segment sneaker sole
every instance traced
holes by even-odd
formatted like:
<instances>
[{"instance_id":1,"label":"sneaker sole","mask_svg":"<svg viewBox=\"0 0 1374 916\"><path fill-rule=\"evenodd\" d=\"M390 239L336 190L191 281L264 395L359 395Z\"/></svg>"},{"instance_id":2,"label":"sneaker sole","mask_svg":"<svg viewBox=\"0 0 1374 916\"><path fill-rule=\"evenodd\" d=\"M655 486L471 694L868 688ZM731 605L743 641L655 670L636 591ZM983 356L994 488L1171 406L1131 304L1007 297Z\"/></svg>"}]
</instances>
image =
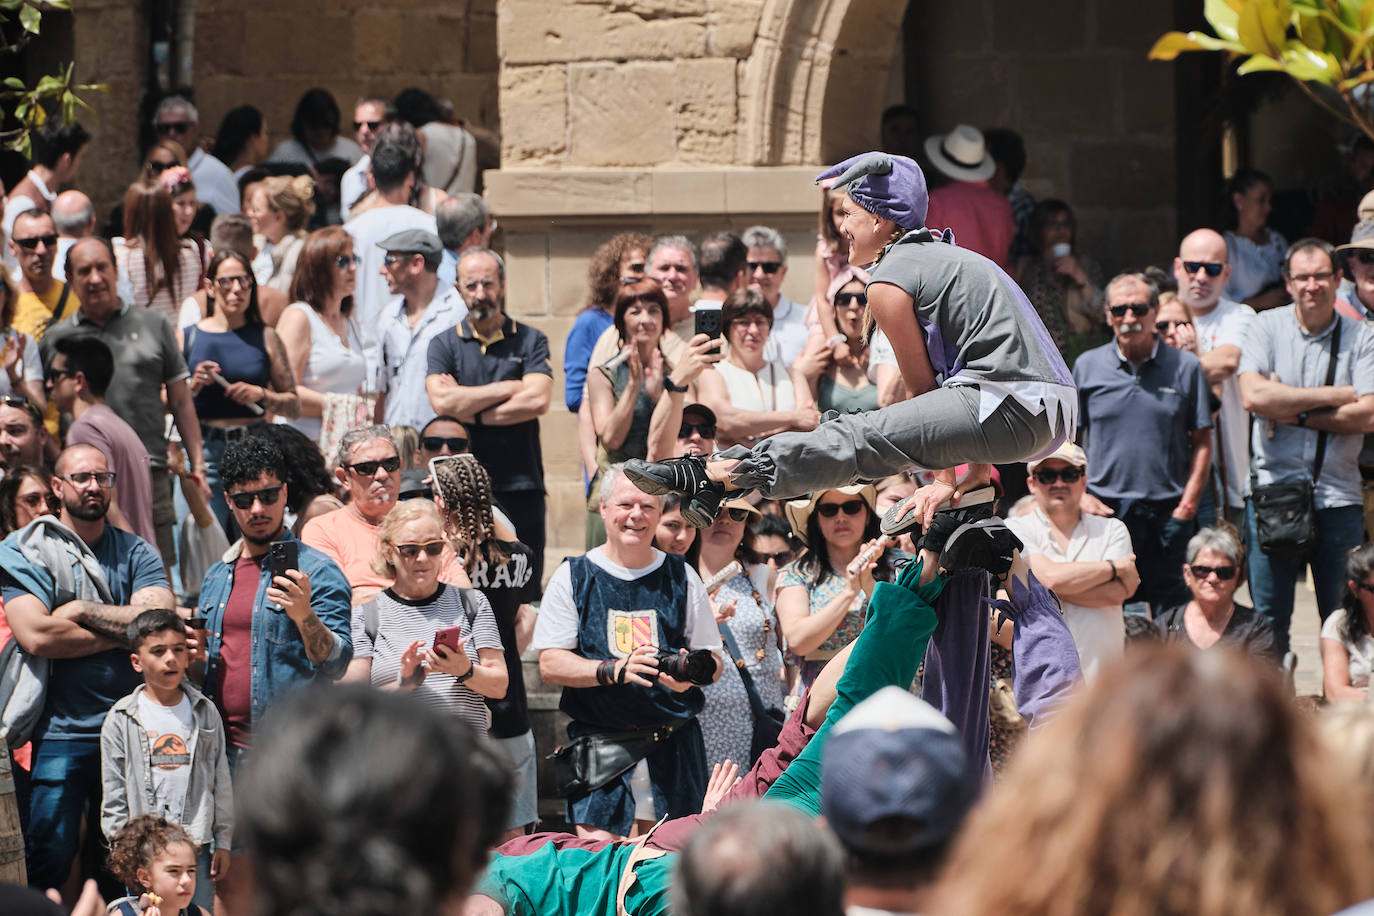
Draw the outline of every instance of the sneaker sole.
<instances>
[{"instance_id":1,"label":"sneaker sole","mask_svg":"<svg viewBox=\"0 0 1374 916\"><path fill-rule=\"evenodd\" d=\"M1013 560L1012 554L1017 550L1025 546L1000 518L994 517L977 522L964 524L952 532L939 558L939 572L946 574L964 569L981 568L995 576L1001 576L1010 570ZM969 563L954 567L946 566L946 559L950 549L962 538L982 535L983 543L973 545L975 552L979 546L998 551L994 556L974 556Z\"/></svg>"},{"instance_id":2,"label":"sneaker sole","mask_svg":"<svg viewBox=\"0 0 1374 916\"><path fill-rule=\"evenodd\" d=\"M913 512L899 512L905 502L900 502L889 508L880 523L880 530L882 534L895 537L921 527L920 521ZM958 507L950 507L946 504L936 510L937 512L946 511L952 508L962 510L993 503L996 497L996 491L991 485L968 492L964 495Z\"/></svg>"},{"instance_id":3,"label":"sneaker sole","mask_svg":"<svg viewBox=\"0 0 1374 916\"><path fill-rule=\"evenodd\" d=\"M632 459L627 461L624 470L625 476L639 489L646 494L659 496L677 492L665 485L660 481L644 472L636 463L646 464L639 459Z\"/></svg>"}]
</instances>

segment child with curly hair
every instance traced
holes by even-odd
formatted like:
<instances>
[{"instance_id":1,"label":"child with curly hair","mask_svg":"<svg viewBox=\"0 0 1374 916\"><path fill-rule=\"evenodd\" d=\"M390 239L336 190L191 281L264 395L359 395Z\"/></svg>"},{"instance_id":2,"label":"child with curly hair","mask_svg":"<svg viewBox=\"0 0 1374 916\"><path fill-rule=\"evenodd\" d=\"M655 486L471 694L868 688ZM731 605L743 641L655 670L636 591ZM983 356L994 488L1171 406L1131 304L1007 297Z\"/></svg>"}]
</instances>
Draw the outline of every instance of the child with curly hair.
<instances>
[{"instance_id":1,"label":"child with curly hair","mask_svg":"<svg viewBox=\"0 0 1374 916\"><path fill-rule=\"evenodd\" d=\"M206 916L205 912L191 901L196 887L196 846L188 833L180 826L154 815L140 815L129 820L112 838L108 867L126 886L140 892L111 902L108 907L110 916Z\"/></svg>"}]
</instances>

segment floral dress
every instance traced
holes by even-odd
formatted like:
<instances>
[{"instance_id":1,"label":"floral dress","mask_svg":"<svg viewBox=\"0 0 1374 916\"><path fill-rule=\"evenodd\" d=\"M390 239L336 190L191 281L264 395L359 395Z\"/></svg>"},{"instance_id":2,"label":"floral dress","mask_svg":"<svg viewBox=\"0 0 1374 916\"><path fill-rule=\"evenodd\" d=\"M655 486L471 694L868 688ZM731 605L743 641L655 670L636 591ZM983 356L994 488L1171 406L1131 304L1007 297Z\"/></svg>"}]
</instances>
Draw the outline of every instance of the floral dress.
<instances>
[{"instance_id":1,"label":"floral dress","mask_svg":"<svg viewBox=\"0 0 1374 916\"><path fill-rule=\"evenodd\" d=\"M800 676L794 692L799 696L811 685L829 658L858 636L864 626L868 597L861 592L855 599L838 626L813 654L813 658L809 659L789 653L789 663L800 666ZM829 571L818 585L811 586L808 575L799 568L797 560L779 571L775 593L788 586L800 586L808 590L809 613L815 615L844 590L844 579Z\"/></svg>"},{"instance_id":2,"label":"floral dress","mask_svg":"<svg viewBox=\"0 0 1374 916\"><path fill-rule=\"evenodd\" d=\"M740 572L722 585L712 597L718 606L735 600L735 614L720 627L729 628L764 707L782 710L783 706L782 670L783 660L779 645L779 627L774 606L764 600L746 575ZM705 704L698 718L702 730L708 766L730 759L745 770L749 762L753 731L753 715L739 671L726 646L722 644L723 672L715 683L704 686Z\"/></svg>"}]
</instances>

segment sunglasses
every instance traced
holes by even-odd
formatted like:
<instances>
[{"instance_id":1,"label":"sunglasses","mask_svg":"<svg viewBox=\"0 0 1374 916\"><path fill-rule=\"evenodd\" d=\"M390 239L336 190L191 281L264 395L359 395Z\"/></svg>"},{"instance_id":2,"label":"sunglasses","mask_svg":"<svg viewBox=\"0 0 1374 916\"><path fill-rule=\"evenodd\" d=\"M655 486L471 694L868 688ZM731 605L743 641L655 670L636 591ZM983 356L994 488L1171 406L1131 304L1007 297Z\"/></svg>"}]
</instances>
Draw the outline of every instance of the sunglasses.
<instances>
[{"instance_id":1,"label":"sunglasses","mask_svg":"<svg viewBox=\"0 0 1374 916\"><path fill-rule=\"evenodd\" d=\"M161 122L156 125L156 133L163 135L173 133L183 133L187 131L192 127L191 122L187 121L177 121L175 122Z\"/></svg>"},{"instance_id":2,"label":"sunglasses","mask_svg":"<svg viewBox=\"0 0 1374 916\"><path fill-rule=\"evenodd\" d=\"M374 132L378 130L384 122L380 120L370 120L366 121L353 121L353 128L355 132L359 131L364 125Z\"/></svg>"},{"instance_id":3,"label":"sunglasses","mask_svg":"<svg viewBox=\"0 0 1374 916\"><path fill-rule=\"evenodd\" d=\"M1348 257L1366 266L1374 265L1374 250L1366 249L1349 252Z\"/></svg>"},{"instance_id":4,"label":"sunglasses","mask_svg":"<svg viewBox=\"0 0 1374 916\"><path fill-rule=\"evenodd\" d=\"M795 551L789 550L784 550L776 552L768 553L770 552L751 551L752 562L759 564L765 564L771 561L780 567L792 561L795 557Z\"/></svg>"},{"instance_id":5,"label":"sunglasses","mask_svg":"<svg viewBox=\"0 0 1374 916\"><path fill-rule=\"evenodd\" d=\"M1166 320L1162 320L1155 323L1155 330L1159 333L1169 333L1177 326L1192 326L1192 320L1180 320L1176 321Z\"/></svg>"},{"instance_id":6,"label":"sunglasses","mask_svg":"<svg viewBox=\"0 0 1374 916\"><path fill-rule=\"evenodd\" d=\"M851 303L860 306L866 306L868 300L865 292L841 292L836 295L835 300L835 306L841 308L849 306Z\"/></svg>"},{"instance_id":7,"label":"sunglasses","mask_svg":"<svg viewBox=\"0 0 1374 916\"><path fill-rule=\"evenodd\" d=\"M452 452L456 454L467 450L469 442L468 438L456 437L424 436L421 440L423 449L430 452L438 452L446 447Z\"/></svg>"},{"instance_id":8,"label":"sunglasses","mask_svg":"<svg viewBox=\"0 0 1374 916\"><path fill-rule=\"evenodd\" d=\"M1374 594L1374 585L1368 583L1356 581L1354 584L1358 590Z\"/></svg>"},{"instance_id":9,"label":"sunglasses","mask_svg":"<svg viewBox=\"0 0 1374 916\"><path fill-rule=\"evenodd\" d=\"M1210 574L1215 574L1220 581L1229 581L1237 576L1237 567L1233 565L1214 567L1194 564L1187 567L1193 577L1200 580L1205 580Z\"/></svg>"},{"instance_id":10,"label":"sunglasses","mask_svg":"<svg viewBox=\"0 0 1374 916\"><path fill-rule=\"evenodd\" d=\"M819 504L816 508L817 514L823 518L835 518L842 510L846 516L855 516L860 514L867 505L862 499L854 499L839 503Z\"/></svg>"},{"instance_id":11,"label":"sunglasses","mask_svg":"<svg viewBox=\"0 0 1374 916\"><path fill-rule=\"evenodd\" d=\"M215 282L218 286L222 293L229 293L235 286L245 289L251 289L254 284L254 278L250 275L244 274L225 277L221 277L215 278Z\"/></svg>"},{"instance_id":12,"label":"sunglasses","mask_svg":"<svg viewBox=\"0 0 1374 916\"><path fill-rule=\"evenodd\" d=\"M148 161L148 167L151 172L156 175L160 175L164 171L177 165L176 161L170 162L155 160Z\"/></svg>"},{"instance_id":13,"label":"sunglasses","mask_svg":"<svg viewBox=\"0 0 1374 916\"><path fill-rule=\"evenodd\" d=\"M254 491L242 491L225 495L236 508L245 510L251 509L255 501L261 502L265 506L276 505L284 485L278 485Z\"/></svg>"},{"instance_id":14,"label":"sunglasses","mask_svg":"<svg viewBox=\"0 0 1374 916\"><path fill-rule=\"evenodd\" d=\"M736 507L729 507L726 511L730 520L737 523L747 521L751 513L747 509Z\"/></svg>"},{"instance_id":15,"label":"sunglasses","mask_svg":"<svg viewBox=\"0 0 1374 916\"><path fill-rule=\"evenodd\" d=\"M334 260L337 268L342 269L346 269L351 266L356 267L362 262L360 256L355 254L351 255L337 255Z\"/></svg>"},{"instance_id":16,"label":"sunglasses","mask_svg":"<svg viewBox=\"0 0 1374 916\"><path fill-rule=\"evenodd\" d=\"M389 473L396 472L400 467L400 456L393 456L385 459L360 462L344 465L360 476L370 477L375 475L379 467Z\"/></svg>"},{"instance_id":17,"label":"sunglasses","mask_svg":"<svg viewBox=\"0 0 1374 916\"><path fill-rule=\"evenodd\" d=\"M116 473L111 471L101 472L77 472L61 475L61 478L77 486L84 486L93 481L102 489L109 489L115 485Z\"/></svg>"},{"instance_id":18,"label":"sunglasses","mask_svg":"<svg viewBox=\"0 0 1374 916\"><path fill-rule=\"evenodd\" d=\"M1195 274L1200 270L1205 271L1207 276L1213 278L1218 277L1224 269L1225 265L1221 263L1193 261L1184 261L1183 265L1185 272L1189 275Z\"/></svg>"},{"instance_id":19,"label":"sunglasses","mask_svg":"<svg viewBox=\"0 0 1374 916\"><path fill-rule=\"evenodd\" d=\"M1043 485L1051 485L1060 480L1070 484L1077 482L1084 476L1084 470L1074 467L1058 469L1039 469L1034 472L1035 479Z\"/></svg>"},{"instance_id":20,"label":"sunglasses","mask_svg":"<svg viewBox=\"0 0 1374 916\"><path fill-rule=\"evenodd\" d=\"M23 409L33 418L35 422L41 424L43 420L42 414L36 406L26 398L20 396L7 394L0 397L0 403L1 405Z\"/></svg>"},{"instance_id":21,"label":"sunglasses","mask_svg":"<svg viewBox=\"0 0 1374 916\"><path fill-rule=\"evenodd\" d=\"M747 263L748 269L751 273L757 270L762 270L765 274L770 275L776 274L782 268L782 262L778 261L768 261L764 262L748 261Z\"/></svg>"},{"instance_id":22,"label":"sunglasses","mask_svg":"<svg viewBox=\"0 0 1374 916\"><path fill-rule=\"evenodd\" d=\"M383 264L388 267L392 267L398 263L403 263L408 261L419 254L418 252L410 253L389 253L383 256Z\"/></svg>"},{"instance_id":23,"label":"sunglasses","mask_svg":"<svg viewBox=\"0 0 1374 916\"><path fill-rule=\"evenodd\" d=\"M15 237L11 240L18 246L26 250L34 250L41 243L46 247L50 249L55 248L59 236L55 233L23 238Z\"/></svg>"},{"instance_id":24,"label":"sunglasses","mask_svg":"<svg viewBox=\"0 0 1374 916\"><path fill-rule=\"evenodd\" d=\"M438 540L420 544L411 543L394 545L399 554L407 560L414 560L422 550L430 558L439 556L442 552L444 545L443 541Z\"/></svg>"},{"instance_id":25,"label":"sunglasses","mask_svg":"<svg viewBox=\"0 0 1374 916\"><path fill-rule=\"evenodd\" d=\"M59 507L59 501L51 493L32 493L18 497L19 501L32 509L36 509L41 505L45 503L50 510L56 511Z\"/></svg>"},{"instance_id":26,"label":"sunglasses","mask_svg":"<svg viewBox=\"0 0 1374 916\"><path fill-rule=\"evenodd\" d=\"M684 439L689 438L693 432L697 433L704 439L714 439L716 435L716 428L715 424L699 423L682 422L677 438Z\"/></svg>"},{"instance_id":27,"label":"sunglasses","mask_svg":"<svg viewBox=\"0 0 1374 916\"><path fill-rule=\"evenodd\" d=\"M1131 303L1133 304L1114 305L1109 307L1109 311L1112 316L1118 318L1123 317L1129 310L1134 317L1142 317L1150 311L1151 307L1148 303Z\"/></svg>"}]
</instances>

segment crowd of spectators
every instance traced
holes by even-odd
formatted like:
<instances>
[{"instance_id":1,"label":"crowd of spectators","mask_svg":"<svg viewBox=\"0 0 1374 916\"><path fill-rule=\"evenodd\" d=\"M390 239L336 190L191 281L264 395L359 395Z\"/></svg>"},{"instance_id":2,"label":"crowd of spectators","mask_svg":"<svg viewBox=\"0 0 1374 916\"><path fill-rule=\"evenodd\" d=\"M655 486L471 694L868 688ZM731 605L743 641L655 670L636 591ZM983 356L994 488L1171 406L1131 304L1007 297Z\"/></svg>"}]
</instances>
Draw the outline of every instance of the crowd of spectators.
<instances>
[{"instance_id":1,"label":"crowd of spectators","mask_svg":"<svg viewBox=\"0 0 1374 916\"><path fill-rule=\"evenodd\" d=\"M47 689L1 703L32 882L76 901L81 876L96 877L106 898L160 890L136 868L112 875L103 844L124 848L149 815L180 826L155 852L188 846L203 884L167 884L185 912L246 913L253 880L232 822L232 787L258 785L255 736L297 688L350 680L406 696L492 751L493 791L486 844L520 839L540 821L537 752L523 658L532 651L544 686L560 690L570 743L632 750L617 772L595 785L564 786L566 820L584 843L610 843L701 812L729 774L760 762L759 729L795 710L816 730L808 705L828 696L885 592L902 588L921 534L882 538L882 513L915 491L927 469L776 501L735 498L708 528L692 528L693 505L640 492L622 472L624 461L699 455L889 405L907 396L892 345L868 326L867 272L848 263L836 192L823 191L808 295L787 298L788 242L766 225L687 236L614 233L589 260L587 301L563 347L564 406L575 415L586 494L585 553L545 569L548 515L540 427L555 386L548 335L506 312L507 273L493 212L478 194L474 138L426 91L357 101L350 140L332 95L311 89L270 156L264 118L252 105L232 110L211 139L187 97L165 98L152 119L156 139L103 236L90 198L74 189L90 136L77 124L37 132L31 172L5 198L6 267L0 290L0 577L2 666L33 663ZM1044 457L995 469L1002 511L1022 545L1024 595L1049 596L1070 664L1063 682L1014 662L1036 624L970 606L982 716L1001 691L1010 732L990 723L997 772L1012 758L1017 718L1081 678L1083 706L1063 720L1087 731L1115 705L1123 735L1147 674L1200 710L1216 674L1194 663L1218 646L1248 658L1225 683L1282 728L1289 713L1263 707L1279 671L1294 672L1289 633L1295 592L1309 571L1320 615L1324 699L1364 699L1374 667L1374 457L1374 221L1356 222L1349 238L1288 241L1267 225L1273 181L1245 168L1230 183L1235 226L1190 230L1171 263L1103 276L1066 201L1033 199L1019 182L1026 151L1015 133L960 125L916 145L899 109L884 128L930 168L930 225L987 258L1022 287L1075 376L1079 437ZM953 842L969 801L961 797L921 863L900 901L913 912L929 891L958 909L977 899L968 887L937 885L941 866L973 876L975 837L1009 842L1025 824L994 806ZM1259 492L1304 481L1312 530L1299 546L1275 545ZM852 886L890 887L904 865L836 823ZM889 700L915 731L982 736L956 767L982 773L989 725L949 724L936 709ZM938 654L895 686L948 703L957 667ZM710 874L692 874L689 845L683 897L712 892ZM260 799L248 835L270 837ZM1052 818L1060 800L1043 791L1032 806ZM375 701L335 688L359 716ZM1041 750L1024 772L1064 762ZM1138 780L1187 779L1161 766ZM1158 670L1121 657L1156 652Z\"/></svg>"}]
</instances>

